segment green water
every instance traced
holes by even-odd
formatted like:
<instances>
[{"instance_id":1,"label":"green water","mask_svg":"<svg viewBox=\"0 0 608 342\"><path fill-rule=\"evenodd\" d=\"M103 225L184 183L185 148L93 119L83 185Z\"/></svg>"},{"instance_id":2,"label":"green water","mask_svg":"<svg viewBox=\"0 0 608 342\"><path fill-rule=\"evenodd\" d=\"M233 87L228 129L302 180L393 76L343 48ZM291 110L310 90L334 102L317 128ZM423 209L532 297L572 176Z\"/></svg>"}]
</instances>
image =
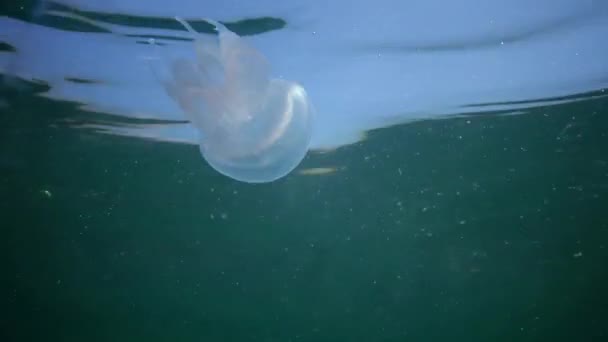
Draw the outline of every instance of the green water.
<instances>
[{"instance_id":1,"label":"green water","mask_svg":"<svg viewBox=\"0 0 608 342\"><path fill-rule=\"evenodd\" d=\"M195 147L100 135L67 127L62 121L85 119L74 107L14 92L0 114L0 216L2 220L4 341L574 341L605 341L608 337L608 295L605 290L608 269L608 98L534 109L530 114L515 116L486 116L420 122L371 132L366 141L325 154L310 154L298 170L315 167L337 167L337 173L306 177L295 172L286 178L267 185L247 185L221 176L205 164Z\"/></svg>"}]
</instances>

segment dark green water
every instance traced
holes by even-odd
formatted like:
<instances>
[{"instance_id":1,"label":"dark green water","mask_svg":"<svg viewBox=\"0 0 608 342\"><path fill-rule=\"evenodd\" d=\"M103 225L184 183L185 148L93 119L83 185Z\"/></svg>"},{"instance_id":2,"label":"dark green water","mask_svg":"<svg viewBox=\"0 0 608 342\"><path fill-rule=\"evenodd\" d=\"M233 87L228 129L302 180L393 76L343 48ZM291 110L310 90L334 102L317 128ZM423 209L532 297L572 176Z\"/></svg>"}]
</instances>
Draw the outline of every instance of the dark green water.
<instances>
[{"instance_id":1,"label":"dark green water","mask_svg":"<svg viewBox=\"0 0 608 342\"><path fill-rule=\"evenodd\" d=\"M535 109L530 114L517 116L487 116L421 122L372 132L367 141L326 154L310 154L301 167L342 167L336 174L306 177L296 173L268 185L246 185L221 176L204 163L196 147L105 136L65 127L63 118L79 119L72 106L13 92L0 114L0 214L3 230L2 341L572 341L606 341L608 337L608 215L608 100L604 98Z\"/></svg>"}]
</instances>

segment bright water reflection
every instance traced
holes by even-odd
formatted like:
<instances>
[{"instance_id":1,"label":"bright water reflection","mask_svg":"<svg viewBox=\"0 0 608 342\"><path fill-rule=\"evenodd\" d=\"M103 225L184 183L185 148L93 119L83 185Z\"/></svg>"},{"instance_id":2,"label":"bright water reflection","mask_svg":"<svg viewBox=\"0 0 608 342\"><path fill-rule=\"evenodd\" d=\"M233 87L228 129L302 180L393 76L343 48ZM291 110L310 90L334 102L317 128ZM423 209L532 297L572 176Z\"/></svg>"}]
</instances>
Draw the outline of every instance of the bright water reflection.
<instances>
[{"instance_id":1,"label":"bright water reflection","mask_svg":"<svg viewBox=\"0 0 608 342\"><path fill-rule=\"evenodd\" d=\"M145 41L153 36L163 58L193 57L191 35L178 25L161 25L177 15L189 19L208 17L236 28L241 20L266 18L272 23L283 23L243 38L268 58L273 76L293 80L301 84L315 104L316 114L311 144L311 149L329 149L358 141L367 130L415 120L492 111L522 113L531 106L579 99L570 95L593 93L600 96L608 81L608 48L604 41L608 34L608 2L587 0L487 1L481 6L479 1L469 0L452 3L437 0L413 2L382 0L373 2L361 1L288 1L216 2L195 0L110 2L97 0L62 0L40 6L35 17L83 23L106 33L77 32L30 23L7 17L0 18L0 40L11 47L0 53L0 69L2 73L47 83L51 88L45 96L82 103L82 109L132 118L184 121L187 117L157 81L146 62L154 53L154 47ZM134 122L117 125L98 124L93 121L86 125L102 132L170 141L198 143L197 130L184 122L156 124ZM119 24L106 21L97 12L138 16L136 20ZM155 17L159 25L137 26L138 20L148 22Z\"/></svg>"}]
</instances>

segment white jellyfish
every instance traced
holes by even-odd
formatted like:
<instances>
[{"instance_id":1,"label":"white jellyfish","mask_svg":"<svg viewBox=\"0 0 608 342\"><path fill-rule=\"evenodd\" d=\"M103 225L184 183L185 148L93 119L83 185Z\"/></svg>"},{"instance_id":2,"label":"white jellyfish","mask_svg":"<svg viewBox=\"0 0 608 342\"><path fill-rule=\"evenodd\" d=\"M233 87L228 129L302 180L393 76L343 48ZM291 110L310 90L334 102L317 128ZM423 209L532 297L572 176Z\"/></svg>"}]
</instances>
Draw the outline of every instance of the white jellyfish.
<instances>
[{"instance_id":1,"label":"white jellyfish","mask_svg":"<svg viewBox=\"0 0 608 342\"><path fill-rule=\"evenodd\" d=\"M168 94L177 102L188 118L200 131L200 151L207 162L220 173L240 181L253 183L270 182L287 175L301 162L308 150L312 130L313 108L303 87L294 82L270 77L270 67L265 57L241 38L221 24L212 20L205 20L215 26L218 33L217 41L204 40L186 21L176 18L194 37L196 60L179 59L172 62L170 79L165 83Z\"/></svg>"}]
</instances>

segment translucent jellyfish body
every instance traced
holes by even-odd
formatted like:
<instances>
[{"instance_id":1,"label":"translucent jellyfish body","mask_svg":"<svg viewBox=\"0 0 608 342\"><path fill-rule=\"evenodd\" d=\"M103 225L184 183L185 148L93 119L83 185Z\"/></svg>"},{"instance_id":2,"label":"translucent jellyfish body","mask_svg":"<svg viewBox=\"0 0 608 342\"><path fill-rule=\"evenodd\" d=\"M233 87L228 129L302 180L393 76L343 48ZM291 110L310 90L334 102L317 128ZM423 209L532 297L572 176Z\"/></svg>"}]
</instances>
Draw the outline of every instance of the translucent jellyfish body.
<instances>
[{"instance_id":1,"label":"translucent jellyfish body","mask_svg":"<svg viewBox=\"0 0 608 342\"><path fill-rule=\"evenodd\" d=\"M207 162L220 173L240 181L252 183L270 182L285 176L299 164L307 153L311 136L313 109L306 92L299 84L287 80L271 78L269 64L264 56L238 36L219 23L211 20L206 20L217 27L218 39L212 43L204 39L182 19L176 18L195 37L194 44L197 60L180 59L173 61L171 68L171 79L165 84L169 95L177 102L188 118L200 131L200 151Z\"/></svg>"}]
</instances>

